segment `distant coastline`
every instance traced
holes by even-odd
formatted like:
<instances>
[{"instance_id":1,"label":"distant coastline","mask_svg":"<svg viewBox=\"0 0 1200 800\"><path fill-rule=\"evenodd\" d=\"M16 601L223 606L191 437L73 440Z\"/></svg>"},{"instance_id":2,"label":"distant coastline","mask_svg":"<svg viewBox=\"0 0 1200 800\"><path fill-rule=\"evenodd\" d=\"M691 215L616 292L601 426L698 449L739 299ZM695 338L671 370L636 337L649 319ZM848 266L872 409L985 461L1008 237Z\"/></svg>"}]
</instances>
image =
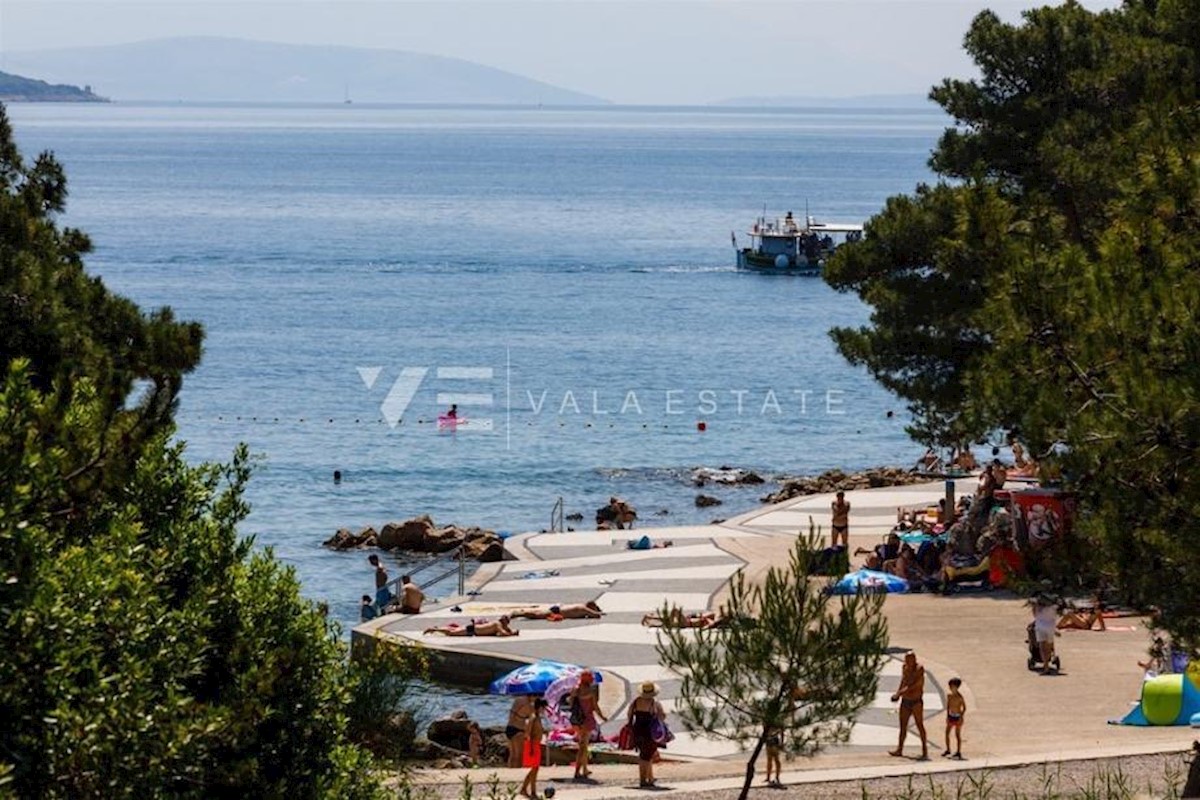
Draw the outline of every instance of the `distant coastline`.
<instances>
[{"instance_id":1,"label":"distant coastline","mask_svg":"<svg viewBox=\"0 0 1200 800\"><path fill-rule=\"evenodd\" d=\"M93 93L90 86L80 87L67 84L51 84L47 82L0 71L0 101L7 102L97 102L101 103L110 102L108 98L102 97Z\"/></svg>"}]
</instances>

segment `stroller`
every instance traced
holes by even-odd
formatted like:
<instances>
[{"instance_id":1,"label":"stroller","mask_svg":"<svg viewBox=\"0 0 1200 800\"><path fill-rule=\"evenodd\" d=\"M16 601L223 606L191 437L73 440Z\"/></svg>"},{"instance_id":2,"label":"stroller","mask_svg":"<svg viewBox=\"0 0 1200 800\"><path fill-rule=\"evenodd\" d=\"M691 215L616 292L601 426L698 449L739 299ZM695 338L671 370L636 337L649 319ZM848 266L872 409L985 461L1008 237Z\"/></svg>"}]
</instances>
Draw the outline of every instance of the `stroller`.
<instances>
[{"instance_id":1,"label":"stroller","mask_svg":"<svg viewBox=\"0 0 1200 800\"><path fill-rule=\"evenodd\" d=\"M1030 622L1027 627L1027 642L1028 648L1027 669L1032 671L1046 669L1057 674L1061 669L1061 663L1057 652L1052 655L1049 664L1043 664L1040 647L1036 638L1035 623Z\"/></svg>"}]
</instances>

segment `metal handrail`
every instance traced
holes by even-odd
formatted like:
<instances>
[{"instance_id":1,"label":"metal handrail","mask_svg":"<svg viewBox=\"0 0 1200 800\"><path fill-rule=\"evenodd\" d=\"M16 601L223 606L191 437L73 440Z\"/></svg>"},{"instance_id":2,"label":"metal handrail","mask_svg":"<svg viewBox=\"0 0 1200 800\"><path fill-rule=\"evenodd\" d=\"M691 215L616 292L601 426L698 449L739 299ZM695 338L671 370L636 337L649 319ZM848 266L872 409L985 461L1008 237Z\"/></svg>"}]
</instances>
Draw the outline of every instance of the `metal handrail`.
<instances>
[{"instance_id":1,"label":"metal handrail","mask_svg":"<svg viewBox=\"0 0 1200 800\"><path fill-rule=\"evenodd\" d=\"M465 544L458 547L414 568L407 575L422 591L452 575L458 573L458 595L462 596L465 591ZM394 596L402 596L403 575L392 580L386 585L390 593ZM422 573L427 573L432 569L439 569L452 561L454 565L438 573L435 577L418 580L417 576Z\"/></svg>"},{"instance_id":2,"label":"metal handrail","mask_svg":"<svg viewBox=\"0 0 1200 800\"><path fill-rule=\"evenodd\" d=\"M551 514L549 532L565 532L564 505L564 499L560 495L552 509Z\"/></svg>"}]
</instances>

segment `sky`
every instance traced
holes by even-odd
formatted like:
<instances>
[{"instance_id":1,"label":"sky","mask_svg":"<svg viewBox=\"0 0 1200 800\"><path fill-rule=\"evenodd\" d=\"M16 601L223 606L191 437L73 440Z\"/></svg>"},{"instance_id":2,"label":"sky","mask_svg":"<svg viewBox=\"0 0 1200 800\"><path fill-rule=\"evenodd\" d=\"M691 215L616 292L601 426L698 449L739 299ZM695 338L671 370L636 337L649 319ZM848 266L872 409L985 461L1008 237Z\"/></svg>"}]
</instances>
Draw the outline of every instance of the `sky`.
<instances>
[{"instance_id":1,"label":"sky","mask_svg":"<svg viewBox=\"0 0 1200 800\"><path fill-rule=\"evenodd\" d=\"M411 51L465 59L624 104L702 104L732 97L757 96L847 97L882 94L922 94L945 77L975 77L973 66L962 48L963 36L975 14L988 7L1010 22L1034 2L983 2L976 0L642 0L635 2L609 0L287 0L121 2L112 0L0 0L0 70L5 52L122 43L165 37L207 35L301 44L331 44ZM1084 7L1098 9L1115 3L1083 2Z\"/></svg>"}]
</instances>

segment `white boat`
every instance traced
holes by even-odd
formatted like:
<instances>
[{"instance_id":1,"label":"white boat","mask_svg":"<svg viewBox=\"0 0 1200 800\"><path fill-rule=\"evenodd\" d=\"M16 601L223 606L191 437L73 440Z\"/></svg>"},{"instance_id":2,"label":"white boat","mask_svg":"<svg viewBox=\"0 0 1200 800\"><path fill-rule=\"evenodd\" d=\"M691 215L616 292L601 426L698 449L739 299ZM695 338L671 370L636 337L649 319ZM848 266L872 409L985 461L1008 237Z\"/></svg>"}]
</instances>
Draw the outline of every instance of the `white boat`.
<instances>
[{"instance_id":1,"label":"white boat","mask_svg":"<svg viewBox=\"0 0 1200 800\"><path fill-rule=\"evenodd\" d=\"M736 254L737 269L768 273L808 275L819 275L827 259L843 243L860 240L863 234L862 224L818 222L810 215L800 224L789 211L784 218L771 220L761 216L748 231L750 246L738 248L736 233L731 235Z\"/></svg>"}]
</instances>

